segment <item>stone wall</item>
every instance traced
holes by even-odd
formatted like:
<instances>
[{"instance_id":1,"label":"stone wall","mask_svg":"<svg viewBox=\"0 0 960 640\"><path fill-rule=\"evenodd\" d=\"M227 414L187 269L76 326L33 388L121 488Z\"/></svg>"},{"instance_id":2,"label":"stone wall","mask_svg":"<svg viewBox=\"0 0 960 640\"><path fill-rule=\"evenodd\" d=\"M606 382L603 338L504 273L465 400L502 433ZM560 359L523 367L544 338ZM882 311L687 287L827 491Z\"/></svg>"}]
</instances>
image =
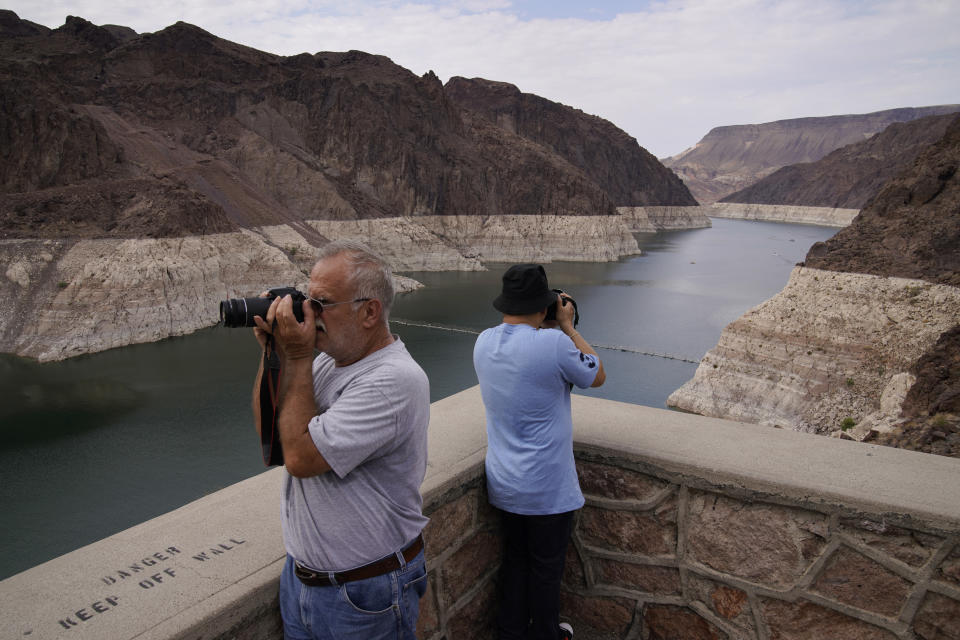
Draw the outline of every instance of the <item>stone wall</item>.
<instances>
[{"instance_id":1,"label":"stone wall","mask_svg":"<svg viewBox=\"0 0 960 640\"><path fill-rule=\"evenodd\" d=\"M579 396L573 398L576 461L587 503L578 515L563 585L562 615L572 622L578 640L744 639L749 640L952 640L960 637L960 510L954 488L960 485L960 460ZM281 638L276 589L284 555L279 528L280 471L274 469L142 524L0 582L6 620L0 638L270 640ZM492 637L500 547L496 512L487 505L483 472L486 442L480 390L476 387L432 404L428 471L423 486L429 581L418 626L419 640L478 640Z\"/></svg>"},{"instance_id":2,"label":"stone wall","mask_svg":"<svg viewBox=\"0 0 960 640\"><path fill-rule=\"evenodd\" d=\"M868 638L955 638L960 627L960 551L956 529L947 530L911 522L906 524L892 514L877 517L841 507L825 508L821 505L696 486L607 450L580 453L577 463L587 504L580 514L568 558L562 610L572 621L579 638L683 638L688 640L798 638L838 640Z\"/></svg>"}]
</instances>

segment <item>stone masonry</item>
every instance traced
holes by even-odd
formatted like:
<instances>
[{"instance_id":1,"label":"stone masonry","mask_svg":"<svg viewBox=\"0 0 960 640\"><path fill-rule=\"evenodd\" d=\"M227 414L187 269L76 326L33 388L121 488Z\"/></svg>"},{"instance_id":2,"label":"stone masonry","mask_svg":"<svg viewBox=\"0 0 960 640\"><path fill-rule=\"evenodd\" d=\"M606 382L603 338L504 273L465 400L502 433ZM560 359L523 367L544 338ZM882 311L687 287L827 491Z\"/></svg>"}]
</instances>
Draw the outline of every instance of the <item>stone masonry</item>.
<instances>
[{"instance_id":1,"label":"stone masonry","mask_svg":"<svg viewBox=\"0 0 960 640\"><path fill-rule=\"evenodd\" d=\"M568 553L562 598L562 615L573 623L578 640L897 640L960 640L960 536L957 531L931 527L891 514L888 518L865 515L852 510L703 486L606 452L578 450L578 471L587 503L580 513ZM473 470L464 484L431 501L426 510L432 519L427 531L430 586L422 602L418 637L422 640L466 640L492 637L500 552L496 512L487 504L481 467Z\"/></svg>"},{"instance_id":2,"label":"stone masonry","mask_svg":"<svg viewBox=\"0 0 960 640\"><path fill-rule=\"evenodd\" d=\"M578 468L587 503L580 514L568 557L562 611L572 620L578 638L665 640L672 637L696 640L740 639L765 640L960 639L960 537L957 532L925 527L919 523L867 516L842 509L768 499L756 494L729 494L715 487L708 490L613 457L578 452Z\"/></svg>"}]
</instances>

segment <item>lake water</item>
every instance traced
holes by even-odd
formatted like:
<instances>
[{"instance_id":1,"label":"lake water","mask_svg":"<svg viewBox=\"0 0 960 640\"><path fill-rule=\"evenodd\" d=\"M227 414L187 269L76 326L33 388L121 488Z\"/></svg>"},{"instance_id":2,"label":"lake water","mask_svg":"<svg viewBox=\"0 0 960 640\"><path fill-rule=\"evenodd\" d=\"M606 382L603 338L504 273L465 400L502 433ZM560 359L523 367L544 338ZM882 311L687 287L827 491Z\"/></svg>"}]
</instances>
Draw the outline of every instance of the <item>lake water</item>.
<instances>
[{"instance_id":1,"label":"lake water","mask_svg":"<svg viewBox=\"0 0 960 640\"><path fill-rule=\"evenodd\" d=\"M264 470L249 414L252 380L260 354L249 330L212 328L187 336L44 364L0 354L0 383L5 401L0 405L0 579L166 512ZM716 219L710 229L637 235L644 254L612 263L554 263L545 266L551 286L569 292L579 304L581 334L597 347L608 375L606 385L583 394L663 408L668 395L693 376L697 361L716 343L723 328L747 310L783 289L793 265L802 260L812 243L832 237L836 228ZM427 372L434 401L476 384L471 359L476 333L500 321L492 305L505 265L491 264L489 272L405 272L428 286L396 299L392 326Z\"/></svg>"}]
</instances>

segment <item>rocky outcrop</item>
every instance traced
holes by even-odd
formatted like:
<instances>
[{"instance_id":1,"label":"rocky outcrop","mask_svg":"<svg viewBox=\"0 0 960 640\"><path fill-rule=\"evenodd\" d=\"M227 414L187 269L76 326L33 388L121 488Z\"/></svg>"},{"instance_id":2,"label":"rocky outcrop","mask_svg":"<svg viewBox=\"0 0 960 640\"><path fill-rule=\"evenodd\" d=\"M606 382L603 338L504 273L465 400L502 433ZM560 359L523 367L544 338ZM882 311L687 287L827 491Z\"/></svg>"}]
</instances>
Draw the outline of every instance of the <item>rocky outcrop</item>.
<instances>
[{"instance_id":1,"label":"rocky outcrop","mask_svg":"<svg viewBox=\"0 0 960 640\"><path fill-rule=\"evenodd\" d=\"M617 210L626 225L634 232L651 232L707 228L711 226L709 218L709 208L698 206L647 206L645 207L618 207Z\"/></svg>"},{"instance_id":2,"label":"rocky outcrop","mask_svg":"<svg viewBox=\"0 0 960 640\"><path fill-rule=\"evenodd\" d=\"M960 369L955 364L960 332L960 128L960 119L954 120L940 140L921 154L910 168L888 182L851 223L826 242L814 245L783 291L725 328L717 346L705 355L693 379L669 397L668 404L697 413L860 439L881 436L881 442L933 451L934 440L947 442L936 451L960 455L960 446L953 448L951 435L960 424L954 399L960 396Z\"/></svg>"},{"instance_id":3,"label":"rocky outcrop","mask_svg":"<svg viewBox=\"0 0 960 640\"><path fill-rule=\"evenodd\" d=\"M833 151L849 144L863 141L895 122L907 122L918 118L960 111L960 104L929 107L895 109L866 114L792 119L760 124L726 126L713 129L695 146L677 155L663 160L664 164L676 172L701 204L710 204L734 192L745 188L784 166L817 161ZM830 204L826 206L850 206ZM803 202L811 205L819 203Z\"/></svg>"},{"instance_id":4,"label":"rocky outcrop","mask_svg":"<svg viewBox=\"0 0 960 640\"><path fill-rule=\"evenodd\" d=\"M787 205L748 204L720 202L705 208L710 217L817 225L835 227L844 227L850 224L859 213L859 209L847 209L824 207L814 207Z\"/></svg>"},{"instance_id":5,"label":"rocky outcrop","mask_svg":"<svg viewBox=\"0 0 960 640\"><path fill-rule=\"evenodd\" d=\"M911 164L922 151L942 138L949 124L959 117L956 113L939 116L930 116L903 123L894 123L879 133L864 141L847 145L812 163L803 163L786 166L746 188L724 197L720 202L855 209L859 210L885 183Z\"/></svg>"},{"instance_id":6,"label":"rocky outcrop","mask_svg":"<svg viewBox=\"0 0 960 640\"><path fill-rule=\"evenodd\" d=\"M669 406L705 415L817 433L827 433L847 427L875 428L898 419L907 388L895 392L920 358L937 343L941 335L960 322L960 288L918 280L795 267L784 291L748 312L725 328L717 345L704 356L693 379L669 396Z\"/></svg>"},{"instance_id":7,"label":"rocky outcrop","mask_svg":"<svg viewBox=\"0 0 960 640\"><path fill-rule=\"evenodd\" d=\"M250 231L183 238L50 240L8 240L0 242L0 269L7 276L0 280L0 295L10 302L0 312L3 330L0 337L2 349L46 362L120 346L186 334L218 322L219 300L250 296L280 284L303 284L308 276L293 265L281 251L268 245Z\"/></svg>"},{"instance_id":8,"label":"rocky outcrop","mask_svg":"<svg viewBox=\"0 0 960 640\"><path fill-rule=\"evenodd\" d=\"M603 188L617 207L659 205L692 206L697 204L686 186L633 138L606 120L532 94L522 93L515 85L476 78L452 77L444 87L445 93L459 108L470 116L469 121L481 120L549 149L582 171Z\"/></svg>"}]
</instances>

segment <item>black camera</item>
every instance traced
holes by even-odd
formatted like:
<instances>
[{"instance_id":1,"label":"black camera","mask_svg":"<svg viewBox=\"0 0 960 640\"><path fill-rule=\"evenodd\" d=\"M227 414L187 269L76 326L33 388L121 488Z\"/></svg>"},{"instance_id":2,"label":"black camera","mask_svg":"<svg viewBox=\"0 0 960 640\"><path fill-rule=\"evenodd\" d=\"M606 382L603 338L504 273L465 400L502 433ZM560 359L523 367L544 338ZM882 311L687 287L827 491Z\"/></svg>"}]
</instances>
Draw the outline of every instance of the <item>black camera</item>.
<instances>
[{"instance_id":1,"label":"black camera","mask_svg":"<svg viewBox=\"0 0 960 640\"><path fill-rule=\"evenodd\" d=\"M269 308L275 298L291 295L293 302L293 311L296 318L299 322L303 322L304 318L301 303L308 298L294 287L272 288L266 297L254 297L223 300L220 304L220 321L222 325L229 328L242 327L255 327L254 316L259 316L265 319Z\"/></svg>"},{"instance_id":2,"label":"black camera","mask_svg":"<svg viewBox=\"0 0 960 640\"><path fill-rule=\"evenodd\" d=\"M568 302L572 304L574 308L574 320L573 325L575 328L578 324L580 319L577 304L572 297L561 297L561 298L565 306ZM554 301L549 307L548 305L545 321L556 321L557 308L558 302ZM563 290L557 289L552 289L553 292L559 294L564 294Z\"/></svg>"}]
</instances>

